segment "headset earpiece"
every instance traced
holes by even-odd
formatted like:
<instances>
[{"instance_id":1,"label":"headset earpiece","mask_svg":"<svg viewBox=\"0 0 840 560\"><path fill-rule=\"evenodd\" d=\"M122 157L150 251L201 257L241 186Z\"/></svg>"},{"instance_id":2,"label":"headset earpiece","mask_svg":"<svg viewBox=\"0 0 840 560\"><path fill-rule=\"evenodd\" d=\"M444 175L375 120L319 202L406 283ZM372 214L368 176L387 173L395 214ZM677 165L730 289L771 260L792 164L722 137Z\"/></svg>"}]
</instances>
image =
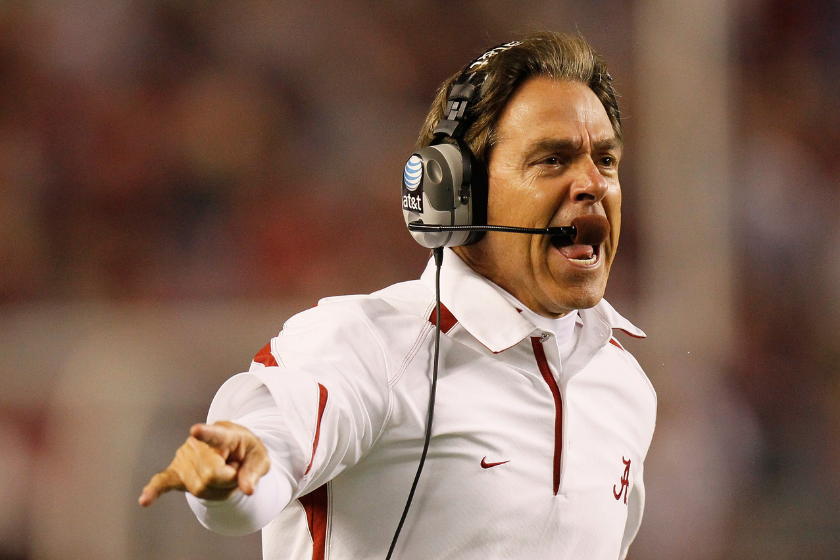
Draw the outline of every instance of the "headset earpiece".
<instances>
[{"instance_id":1,"label":"headset earpiece","mask_svg":"<svg viewBox=\"0 0 840 560\"><path fill-rule=\"evenodd\" d=\"M417 150L407 162L403 182L403 211L406 224L419 220L425 224L446 225L473 225L474 199L472 185L464 181L465 160L458 144L442 143L428 146ZM414 239L423 246L430 248L465 245L474 232L469 231L453 232L412 232ZM467 158L467 173L472 173L473 163Z\"/></svg>"},{"instance_id":2,"label":"headset earpiece","mask_svg":"<svg viewBox=\"0 0 840 560\"><path fill-rule=\"evenodd\" d=\"M461 226L482 225L486 224L487 176L483 163L479 162L461 136L467 125L467 109L471 98L463 99L464 93L475 95L475 87L456 84L448 99L452 120L442 120L435 131L436 135L431 144L414 152L405 165L402 189L402 205L406 224L417 221L430 225ZM448 232L420 232L410 231L415 240L427 248L450 247L475 243L483 236L485 232L470 231Z\"/></svg>"}]
</instances>

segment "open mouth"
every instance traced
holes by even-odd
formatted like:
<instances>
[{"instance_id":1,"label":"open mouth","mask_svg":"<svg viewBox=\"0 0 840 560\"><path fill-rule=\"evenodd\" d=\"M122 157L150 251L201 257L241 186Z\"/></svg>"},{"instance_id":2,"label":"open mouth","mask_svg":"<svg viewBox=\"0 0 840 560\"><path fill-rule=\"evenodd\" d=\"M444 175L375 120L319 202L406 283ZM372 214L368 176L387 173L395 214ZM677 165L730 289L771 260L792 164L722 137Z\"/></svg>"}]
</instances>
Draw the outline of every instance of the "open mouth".
<instances>
[{"instance_id":1,"label":"open mouth","mask_svg":"<svg viewBox=\"0 0 840 560\"><path fill-rule=\"evenodd\" d=\"M552 236L549 241L562 255L575 264L583 266L593 265L598 262L600 251L600 244L596 245L592 245L574 244L572 238L568 236Z\"/></svg>"}]
</instances>

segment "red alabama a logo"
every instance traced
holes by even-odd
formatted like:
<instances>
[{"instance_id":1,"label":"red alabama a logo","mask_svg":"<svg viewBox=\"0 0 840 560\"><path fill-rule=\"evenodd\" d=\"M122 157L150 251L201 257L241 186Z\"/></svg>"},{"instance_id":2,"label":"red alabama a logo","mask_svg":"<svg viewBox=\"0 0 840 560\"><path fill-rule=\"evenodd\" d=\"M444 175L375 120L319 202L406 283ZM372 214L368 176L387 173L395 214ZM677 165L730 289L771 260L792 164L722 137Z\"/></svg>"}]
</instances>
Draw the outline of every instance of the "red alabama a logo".
<instances>
[{"instance_id":1,"label":"red alabama a logo","mask_svg":"<svg viewBox=\"0 0 840 560\"><path fill-rule=\"evenodd\" d=\"M629 478L631 459L625 459L622 456L622 461L625 466L625 469L622 477L620 481L621 485L620 489L616 491L616 487L614 484L614 496L616 500L620 500L623 493L624 495L624 503L627 504L627 496L629 489Z\"/></svg>"}]
</instances>

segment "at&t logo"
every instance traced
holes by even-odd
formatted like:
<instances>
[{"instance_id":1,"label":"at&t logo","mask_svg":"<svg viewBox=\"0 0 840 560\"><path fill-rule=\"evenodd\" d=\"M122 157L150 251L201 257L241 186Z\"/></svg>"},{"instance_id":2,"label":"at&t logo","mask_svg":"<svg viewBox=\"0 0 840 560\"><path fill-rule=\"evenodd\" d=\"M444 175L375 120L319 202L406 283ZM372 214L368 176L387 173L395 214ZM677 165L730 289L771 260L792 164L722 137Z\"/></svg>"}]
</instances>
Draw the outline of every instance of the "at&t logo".
<instances>
[{"instance_id":1,"label":"at&t logo","mask_svg":"<svg viewBox=\"0 0 840 560\"><path fill-rule=\"evenodd\" d=\"M415 153L408 161L405 166L403 179L402 192L402 206L403 210L423 213L423 195L422 191L423 165L423 160Z\"/></svg>"}]
</instances>

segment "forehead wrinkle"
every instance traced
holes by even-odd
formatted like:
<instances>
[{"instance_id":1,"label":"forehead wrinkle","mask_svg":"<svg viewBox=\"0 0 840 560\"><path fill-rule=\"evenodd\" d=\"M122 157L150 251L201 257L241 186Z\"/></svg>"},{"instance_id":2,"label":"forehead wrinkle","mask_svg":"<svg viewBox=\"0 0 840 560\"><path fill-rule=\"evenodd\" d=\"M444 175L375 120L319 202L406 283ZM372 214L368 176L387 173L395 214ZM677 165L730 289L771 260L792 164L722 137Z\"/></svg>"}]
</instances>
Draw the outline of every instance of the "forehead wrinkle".
<instances>
[{"instance_id":1,"label":"forehead wrinkle","mask_svg":"<svg viewBox=\"0 0 840 560\"><path fill-rule=\"evenodd\" d=\"M582 100L585 106L581 106L575 99L575 92L570 93L571 106L564 102L543 106L526 103L518 103L516 99L521 91L514 94L496 122L490 127L484 160L489 163L492 154L499 145L522 136L517 130L540 129L543 122L559 119L564 122L565 132L544 130L542 136L529 140L523 146L519 157L527 157L540 150L552 150L576 153L588 146L590 152L616 150L623 151L623 141L617 137L604 107L591 90L581 83L563 80L552 80L551 87L561 87L580 86L586 89L592 99ZM546 78L535 78L536 83L542 81ZM509 128L513 128L514 134L510 134ZM595 138L602 135L602 139Z\"/></svg>"},{"instance_id":2,"label":"forehead wrinkle","mask_svg":"<svg viewBox=\"0 0 840 560\"><path fill-rule=\"evenodd\" d=\"M561 153L577 153L585 151L593 152L598 151L607 151L613 149L621 149L622 145L621 140L617 138L611 127L606 131L611 135L606 138L597 138L599 134L597 123L584 119L576 119L572 124L574 132L567 134L554 135L550 133L534 139L527 144L525 152L534 153L541 151L555 151ZM586 115L593 112L585 111Z\"/></svg>"}]
</instances>

